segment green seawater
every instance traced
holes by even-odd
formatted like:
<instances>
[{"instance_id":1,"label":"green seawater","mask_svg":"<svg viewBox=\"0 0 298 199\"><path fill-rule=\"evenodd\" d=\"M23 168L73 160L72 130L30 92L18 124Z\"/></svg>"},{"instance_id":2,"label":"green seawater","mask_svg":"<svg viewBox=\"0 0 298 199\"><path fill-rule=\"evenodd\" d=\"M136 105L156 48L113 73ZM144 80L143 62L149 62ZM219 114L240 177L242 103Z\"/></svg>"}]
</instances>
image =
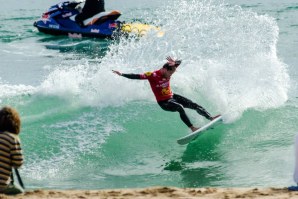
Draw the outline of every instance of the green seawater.
<instances>
[{"instance_id":1,"label":"green seawater","mask_svg":"<svg viewBox=\"0 0 298 199\"><path fill-rule=\"evenodd\" d=\"M207 1L178 0L161 2L156 0L148 2L133 0L122 2L114 0L106 2L106 10L117 9L123 11L120 20L154 24L160 26L165 32L164 37L158 37L152 32L142 38L122 38L116 41L104 39L74 39L62 36L53 36L39 33L32 25L49 6L59 2L53 0L47 1L30 0L26 1L11 0L1 4L0 11L0 104L16 107L22 117L22 127L21 138L26 162L19 171L27 188L64 189L102 189L159 186L200 187L283 187L293 184L292 178L294 167L294 137L298 130L297 69L298 58L297 39L298 25L296 20L298 16L297 2L290 0L281 2L267 1ZM183 63L172 78L171 82L173 91L187 97L200 104L213 114L223 113L224 122L188 145L183 146L177 145L176 140L190 132L180 119L178 113L165 112L156 103L148 82L126 79L115 75L110 70L119 70L125 73L139 73L155 70L162 66L167 55L181 58ZM187 110L190 119L197 126L203 126L207 121L193 110Z\"/></svg>"}]
</instances>

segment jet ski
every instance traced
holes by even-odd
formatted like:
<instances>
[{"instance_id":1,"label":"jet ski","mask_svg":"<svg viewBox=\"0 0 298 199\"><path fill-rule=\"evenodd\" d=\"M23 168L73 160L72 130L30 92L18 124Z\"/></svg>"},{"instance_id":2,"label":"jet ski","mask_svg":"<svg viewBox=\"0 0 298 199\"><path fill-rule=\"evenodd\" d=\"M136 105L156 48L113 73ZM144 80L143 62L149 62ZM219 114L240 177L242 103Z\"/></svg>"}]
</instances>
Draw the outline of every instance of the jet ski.
<instances>
[{"instance_id":1,"label":"jet ski","mask_svg":"<svg viewBox=\"0 0 298 199\"><path fill-rule=\"evenodd\" d=\"M67 35L74 38L89 37L110 38L114 38L120 35L134 33L132 34L142 35L146 34L149 30L154 29L160 31L158 27L146 24L136 23L127 23L119 21L118 19L122 14L118 11L114 10L110 12L102 12L88 19L84 20L83 26L78 24L75 20L75 16L82 10L81 5L84 1L80 0L78 1L68 1L62 2L52 6L44 13L42 15L40 19L34 22L34 26L41 32L48 34L57 35ZM161 36L162 32L157 35Z\"/></svg>"},{"instance_id":2,"label":"jet ski","mask_svg":"<svg viewBox=\"0 0 298 199\"><path fill-rule=\"evenodd\" d=\"M34 22L34 26L41 32L48 34L57 35L67 35L71 37L111 37L119 32L121 26L121 22L117 20L121 14L119 11L103 12L96 15L84 21L84 26L80 26L75 20L75 16L79 13L81 9L80 4L84 1L65 1L52 6L44 13L40 19Z\"/></svg>"}]
</instances>

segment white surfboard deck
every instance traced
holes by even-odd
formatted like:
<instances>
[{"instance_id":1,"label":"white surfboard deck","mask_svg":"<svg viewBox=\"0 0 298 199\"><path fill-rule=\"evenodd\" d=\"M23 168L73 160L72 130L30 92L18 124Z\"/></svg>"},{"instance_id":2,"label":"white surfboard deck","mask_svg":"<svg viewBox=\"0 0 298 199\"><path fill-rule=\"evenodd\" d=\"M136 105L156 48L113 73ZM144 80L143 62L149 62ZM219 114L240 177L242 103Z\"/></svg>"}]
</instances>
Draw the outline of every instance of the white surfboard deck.
<instances>
[{"instance_id":1,"label":"white surfboard deck","mask_svg":"<svg viewBox=\"0 0 298 199\"><path fill-rule=\"evenodd\" d=\"M184 145L197 138L197 136L199 136L202 132L207 130L212 127L216 124L217 124L222 121L222 116L220 116L215 119L211 121L202 127L198 129L198 130L187 135L177 140L177 143L181 145Z\"/></svg>"}]
</instances>

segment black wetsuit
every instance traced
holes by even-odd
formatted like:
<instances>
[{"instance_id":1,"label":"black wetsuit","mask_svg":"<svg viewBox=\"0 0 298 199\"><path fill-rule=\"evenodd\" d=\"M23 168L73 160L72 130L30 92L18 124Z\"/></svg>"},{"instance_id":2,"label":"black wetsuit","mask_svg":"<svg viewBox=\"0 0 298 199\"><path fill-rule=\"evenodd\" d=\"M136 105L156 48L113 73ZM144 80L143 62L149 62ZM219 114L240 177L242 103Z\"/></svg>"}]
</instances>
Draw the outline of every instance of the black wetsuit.
<instances>
[{"instance_id":1,"label":"black wetsuit","mask_svg":"<svg viewBox=\"0 0 298 199\"><path fill-rule=\"evenodd\" d=\"M105 11L104 0L86 0L85 3L84 8L83 6L82 12L78 14L75 18L76 22L82 26L83 26L83 21L101 12L103 12Z\"/></svg>"},{"instance_id":2,"label":"black wetsuit","mask_svg":"<svg viewBox=\"0 0 298 199\"><path fill-rule=\"evenodd\" d=\"M193 126L185 112L184 108L187 108L195 110L201 115L205 117L206 117L206 119L212 120L212 118L211 116L204 108L188 99L184 97L174 93L172 98L167 100L161 101L158 102L159 105L163 110L175 112L179 112L181 120L189 127Z\"/></svg>"},{"instance_id":3,"label":"black wetsuit","mask_svg":"<svg viewBox=\"0 0 298 199\"><path fill-rule=\"evenodd\" d=\"M179 112L181 120L189 127L193 126L185 112L184 108L187 108L195 110L201 115L205 117L206 119L211 120L213 119L211 115L201 106L184 97L177 94L172 94L165 99L159 100L157 98L157 102L162 109L166 111L177 112ZM160 78L158 78L159 74L158 71L156 71L152 73L138 74L122 74L122 76L131 79L148 79L150 83L150 77L155 78L157 78L158 81L155 82L160 82ZM160 93L156 91L154 91L154 88L159 88L162 86L157 86L154 82L151 86L153 91L155 95ZM153 80L151 78L151 84ZM151 74L156 74L154 75Z\"/></svg>"}]
</instances>

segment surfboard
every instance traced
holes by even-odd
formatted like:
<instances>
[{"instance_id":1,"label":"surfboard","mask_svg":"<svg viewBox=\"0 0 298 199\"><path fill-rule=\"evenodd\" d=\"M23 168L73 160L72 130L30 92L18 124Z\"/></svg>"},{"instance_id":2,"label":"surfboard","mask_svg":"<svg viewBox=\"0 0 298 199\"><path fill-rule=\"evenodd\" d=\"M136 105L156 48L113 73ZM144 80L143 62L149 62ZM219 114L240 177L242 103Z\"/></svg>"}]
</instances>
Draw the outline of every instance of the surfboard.
<instances>
[{"instance_id":1,"label":"surfboard","mask_svg":"<svg viewBox=\"0 0 298 199\"><path fill-rule=\"evenodd\" d=\"M220 116L216 118L205 125L197 130L197 131L191 133L177 140L177 143L181 145L184 145L190 142L195 139L205 131L206 131L211 128L220 123L221 121L222 123L222 116Z\"/></svg>"}]
</instances>

